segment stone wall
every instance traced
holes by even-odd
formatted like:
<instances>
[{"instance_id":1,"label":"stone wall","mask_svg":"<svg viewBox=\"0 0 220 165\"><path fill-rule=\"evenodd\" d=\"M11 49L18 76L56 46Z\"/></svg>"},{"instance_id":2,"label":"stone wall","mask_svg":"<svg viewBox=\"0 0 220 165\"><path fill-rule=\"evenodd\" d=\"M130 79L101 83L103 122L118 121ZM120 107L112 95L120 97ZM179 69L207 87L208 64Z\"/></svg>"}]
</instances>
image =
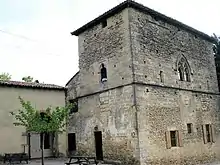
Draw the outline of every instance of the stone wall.
<instances>
[{"instance_id":1,"label":"stone wall","mask_svg":"<svg viewBox=\"0 0 220 165\"><path fill-rule=\"evenodd\" d=\"M204 144L203 138L202 127L203 124L214 124L215 131L215 137L219 139L219 117L218 110L219 106L217 104L219 99L217 95L204 94L180 90L148 86L137 86L137 97L139 117L139 122L141 162L144 164L173 164L189 164L189 162L193 164L207 161L211 161L217 158L216 153L220 152L216 150L218 147L218 142ZM177 130L181 132L182 143L183 147L172 147L171 149L167 149L166 144L167 144L165 134L166 132L171 130ZM192 123L192 133L187 133L187 123Z\"/></svg>"},{"instance_id":2,"label":"stone wall","mask_svg":"<svg viewBox=\"0 0 220 165\"><path fill-rule=\"evenodd\" d=\"M121 12L107 19L107 26L103 28L101 23L86 31L79 35L79 61L80 75L79 79L80 83L78 96L89 94L105 89L110 88L129 83L132 81L131 57L130 48L129 36L128 31L128 13L127 8ZM108 80L104 87L100 80L101 79L100 72L100 67L103 62L107 70L107 76Z\"/></svg>"},{"instance_id":3,"label":"stone wall","mask_svg":"<svg viewBox=\"0 0 220 165\"><path fill-rule=\"evenodd\" d=\"M137 96L140 145L141 161L142 164L193 164L207 161L211 161L217 157L217 143L203 144L202 124L213 124L216 131L215 135L218 140L219 134L219 99L216 94L218 90L216 74L212 49L212 44L191 33L185 31L149 15L140 12L130 8L129 13L131 30L133 57L134 55L134 67L135 81L140 85L137 85ZM179 80L177 68L177 62L182 55L188 60L191 71L190 75L191 81L189 82ZM172 130L178 130L182 135L182 147L173 147L167 150L166 143L166 139L165 132ZM187 123L193 123L193 133L188 134L187 129ZM161 81L160 72L162 71L163 75L163 81Z\"/></svg>"},{"instance_id":4,"label":"stone wall","mask_svg":"<svg viewBox=\"0 0 220 165\"><path fill-rule=\"evenodd\" d=\"M204 40L198 36L194 34L185 31L179 28L160 20L159 18L148 15L135 10L136 9L130 9L129 12L131 31L132 43L132 47L134 59L135 73L135 79L137 82L141 82L160 85L163 85L180 88L197 90L202 91L217 92L218 90L214 57L212 47L212 43ZM190 66L191 72L190 79L191 77L191 82L181 82L178 77L177 70L177 62L182 55L187 59ZM163 71L164 81L165 82L161 82L160 77L160 71Z\"/></svg>"},{"instance_id":5,"label":"stone wall","mask_svg":"<svg viewBox=\"0 0 220 165\"><path fill-rule=\"evenodd\" d=\"M219 102L217 82L214 58L212 50L212 43L206 41L196 35L162 21L159 18L142 13L131 8L127 8L111 17L107 19L107 26L102 28L102 23L91 28L79 35L79 64L80 72L68 85L68 94L67 98L78 98L78 107L79 111L70 117L70 124L67 131L76 133L77 144L78 152L82 154L95 155L94 134L94 128L96 127L102 132L103 138L103 150L105 158L120 159L122 153L128 153L123 159L134 158L129 155L135 155L138 160L140 157L141 165L150 164L192 164L209 161L219 158L220 148L217 143L220 142L219 133ZM166 144L165 132L172 130L178 130L181 135L181 146L167 149ZM190 76L190 82L183 81L179 81L177 63L183 57L189 62ZM215 132L216 141L211 143L204 144L202 129L202 124L213 124ZM107 69L107 82L103 83L100 82L100 63L104 63ZM192 123L192 133L187 133L187 123ZM134 108L137 101L137 110Z\"/></svg>"},{"instance_id":6,"label":"stone wall","mask_svg":"<svg viewBox=\"0 0 220 165\"><path fill-rule=\"evenodd\" d=\"M108 159L119 159L124 154L125 157L132 156L137 147L137 139L135 127L135 110L133 107L132 86L126 86L122 87L97 94L91 96L80 98L78 99L78 103L79 111L70 117L70 123L68 132L76 132L77 151L81 154L95 155L94 132L94 128L97 127L99 131L102 131L103 149L104 157Z\"/></svg>"},{"instance_id":7,"label":"stone wall","mask_svg":"<svg viewBox=\"0 0 220 165\"><path fill-rule=\"evenodd\" d=\"M66 101L77 98L78 94L76 93L79 93L79 86L80 82L79 80L80 72L77 72L73 77L69 83L67 85L67 92Z\"/></svg>"}]
</instances>

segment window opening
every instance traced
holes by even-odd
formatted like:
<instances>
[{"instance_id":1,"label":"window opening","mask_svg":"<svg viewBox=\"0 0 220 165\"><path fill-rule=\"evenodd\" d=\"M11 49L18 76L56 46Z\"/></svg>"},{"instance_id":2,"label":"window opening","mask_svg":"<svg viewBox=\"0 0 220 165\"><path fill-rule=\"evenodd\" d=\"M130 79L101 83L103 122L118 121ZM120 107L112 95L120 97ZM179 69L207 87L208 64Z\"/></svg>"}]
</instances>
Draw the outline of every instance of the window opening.
<instances>
[{"instance_id":1,"label":"window opening","mask_svg":"<svg viewBox=\"0 0 220 165\"><path fill-rule=\"evenodd\" d=\"M164 76L163 71L160 71L160 82L163 83L164 81Z\"/></svg>"},{"instance_id":2,"label":"window opening","mask_svg":"<svg viewBox=\"0 0 220 165\"><path fill-rule=\"evenodd\" d=\"M192 133L192 123L188 123L187 125L187 129L188 133Z\"/></svg>"},{"instance_id":3,"label":"window opening","mask_svg":"<svg viewBox=\"0 0 220 165\"><path fill-rule=\"evenodd\" d=\"M170 131L171 145L171 147L176 147L177 145L177 131Z\"/></svg>"},{"instance_id":4,"label":"window opening","mask_svg":"<svg viewBox=\"0 0 220 165\"><path fill-rule=\"evenodd\" d=\"M104 65L105 64L101 64L101 81L103 82L107 81L107 70Z\"/></svg>"},{"instance_id":5,"label":"window opening","mask_svg":"<svg viewBox=\"0 0 220 165\"><path fill-rule=\"evenodd\" d=\"M72 151L76 151L76 137L75 133L69 133L68 136L68 151L71 152Z\"/></svg>"},{"instance_id":6,"label":"window opening","mask_svg":"<svg viewBox=\"0 0 220 165\"><path fill-rule=\"evenodd\" d=\"M206 124L206 137L207 135L206 139L207 137L207 142L211 142L211 136L210 129L210 125L208 124Z\"/></svg>"},{"instance_id":7,"label":"window opening","mask_svg":"<svg viewBox=\"0 0 220 165\"><path fill-rule=\"evenodd\" d=\"M179 62L178 64L178 68L179 80L182 81L186 81L190 82L190 70L189 65L186 59L184 58L186 57L182 57Z\"/></svg>"},{"instance_id":8,"label":"window opening","mask_svg":"<svg viewBox=\"0 0 220 165\"><path fill-rule=\"evenodd\" d=\"M44 149L50 149L50 134L49 133L45 133L44 136Z\"/></svg>"},{"instance_id":9,"label":"window opening","mask_svg":"<svg viewBox=\"0 0 220 165\"><path fill-rule=\"evenodd\" d=\"M69 103L74 105L73 106L72 108L71 108L69 113L71 114L74 113L78 112L78 100L76 99L72 100L69 100Z\"/></svg>"},{"instance_id":10,"label":"window opening","mask_svg":"<svg viewBox=\"0 0 220 165\"><path fill-rule=\"evenodd\" d=\"M102 21L102 28L105 28L107 25L107 20L103 20L105 21Z\"/></svg>"}]
</instances>

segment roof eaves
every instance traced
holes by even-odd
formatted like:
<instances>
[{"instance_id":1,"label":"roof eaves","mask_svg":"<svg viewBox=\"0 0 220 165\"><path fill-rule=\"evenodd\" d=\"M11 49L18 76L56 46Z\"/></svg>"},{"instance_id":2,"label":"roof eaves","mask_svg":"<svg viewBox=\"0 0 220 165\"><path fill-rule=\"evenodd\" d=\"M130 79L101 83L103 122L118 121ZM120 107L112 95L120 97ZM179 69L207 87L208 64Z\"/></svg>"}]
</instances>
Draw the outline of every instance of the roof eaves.
<instances>
[{"instance_id":1,"label":"roof eaves","mask_svg":"<svg viewBox=\"0 0 220 165\"><path fill-rule=\"evenodd\" d=\"M65 86L68 86L71 81L79 74L79 70L66 84Z\"/></svg>"},{"instance_id":2,"label":"roof eaves","mask_svg":"<svg viewBox=\"0 0 220 165\"><path fill-rule=\"evenodd\" d=\"M10 87L21 88L41 89L57 90L66 90L66 88L64 87L51 84L27 84L29 85L25 84L17 84L20 82L12 81L0 81L0 86ZM52 86L49 86L50 85Z\"/></svg>"},{"instance_id":3,"label":"roof eaves","mask_svg":"<svg viewBox=\"0 0 220 165\"><path fill-rule=\"evenodd\" d=\"M110 17L111 16L115 15L116 14L128 6L130 2L130 0L126 0L128 1L125 1L121 3L115 7L106 12L93 20L89 22L83 26L76 30L70 33L73 35L77 36L82 33L86 30L100 23L100 21L101 21Z\"/></svg>"},{"instance_id":4,"label":"roof eaves","mask_svg":"<svg viewBox=\"0 0 220 165\"><path fill-rule=\"evenodd\" d=\"M116 14L127 7L131 7L145 13L156 16L161 19L173 25L181 28L187 31L197 35L210 42L215 42L214 38L204 33L178 21L172 18L158 12L143 5L138 3L131 0L129 0L122 2L122 3L108 11L95 19L88 23L76 30L70 33L73 35L77 36L82 33L86 30L98 24L104 19L108 18Z\"/></svg>"},{"instance_id":5,"label":"roof eaves","mask_svg":"<svg viewBox=\"0 0 220 165\"><path fill-rule=\"evenodd\" d=\"M142 11L140 12L148 13L148 14L156 16L161 19L177 27L179 27L187 31L195 34L198 35L203 38L211 42L215 42L214 38L202 32L187 25L181 22L174 19L163 14L158 12L143 5L133 1L131 1L131 6L135 9Z\"/></svg>"}]
</instances>

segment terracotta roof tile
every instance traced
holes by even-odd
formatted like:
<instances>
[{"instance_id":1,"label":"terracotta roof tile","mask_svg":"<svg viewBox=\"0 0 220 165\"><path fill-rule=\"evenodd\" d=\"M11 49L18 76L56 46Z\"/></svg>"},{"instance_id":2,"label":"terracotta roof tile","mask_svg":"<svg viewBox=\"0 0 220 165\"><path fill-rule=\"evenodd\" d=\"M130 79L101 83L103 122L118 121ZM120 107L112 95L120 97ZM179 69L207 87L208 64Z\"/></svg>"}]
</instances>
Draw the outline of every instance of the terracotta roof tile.
<instances>
[{"instance_id":1,"label":"terracotta roof tile","mask_svg":"<svg viewBox=\"0 0 220 165\"><path fill-rule=\"evenodd\" d=\"M41 83L29 82L13 81L1 81L0 79L0 86L9 86L14 87L12 86L16 87L31 88L36 88L47 89L51 89L64 90L65 88L65 87L53 84L47 84Z\"/></svg>"}]
</instances>

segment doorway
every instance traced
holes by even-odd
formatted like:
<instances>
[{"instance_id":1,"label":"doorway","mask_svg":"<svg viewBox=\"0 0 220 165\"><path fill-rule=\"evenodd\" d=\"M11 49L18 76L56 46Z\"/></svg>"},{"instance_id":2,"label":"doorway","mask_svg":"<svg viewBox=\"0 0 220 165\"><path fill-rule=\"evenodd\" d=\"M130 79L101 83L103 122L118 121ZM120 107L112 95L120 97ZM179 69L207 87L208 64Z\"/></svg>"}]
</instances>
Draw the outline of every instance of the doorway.
<instances>
[{"instance_id":1,"label":"doorway","mask_svg":"<svg viewBox=\"0 0 220 165\"><path fill-rule=\"evenodd\" d=\"M68 154L70 155L74 155L74 154L76 151L76 137L75 133L69 133L68 136Z\"/></svg>"},{"instance_id":2,"label":"doorway","mask_svg":"<svg viewBox=\"0 0 220 165\"><path fill-rule=\"evenodd\" d=\"M103 156L102 141L102 132L100 131L96 131L95 133L94 131L95 141L96 155L97 160L103 160Z\"/></svg>"}]
</instances>

